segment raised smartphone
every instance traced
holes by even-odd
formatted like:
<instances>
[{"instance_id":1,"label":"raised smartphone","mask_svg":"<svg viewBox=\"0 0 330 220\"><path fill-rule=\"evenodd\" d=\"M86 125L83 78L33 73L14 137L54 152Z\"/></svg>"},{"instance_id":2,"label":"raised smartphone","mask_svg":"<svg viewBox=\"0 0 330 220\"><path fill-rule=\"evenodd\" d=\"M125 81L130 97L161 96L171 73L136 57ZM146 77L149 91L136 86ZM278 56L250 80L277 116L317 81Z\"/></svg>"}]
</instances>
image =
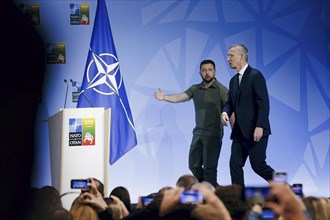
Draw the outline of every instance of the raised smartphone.
<instances>
[{"instance_id":1,"label":"raised smartphone","mask_svg":"<svg viewBox=\"0 0 330 220\"><path fill-rule=\"evenodd\" d=\"M91 187L87 184L91 182L90 181L89 179L72 179L71 182L71 188L74 189L87 189Z\"/></svg>"},{"instance_id":2,"label":"raised smartphone","mask_svg":"<svg viewBox=\"0 0 330 220\"><path fill-rule=\"evenodd\" d=\"M292 184L292 189L297 196L301 199L303 198L303 184L301 183L296 183Z\"/></svg>"},{"instance_id":3,"label":"raised smartphone","mask_svg":"<svg viewBox=\"0 0 330 220\"><path fill-rule=\"evenodd\" d=\"M180 196L180 203L184 204L189 203L195 204L203 202L203 197L199 192L198 190L186 190L182 192Z\"/></svg>"},{"instance_id":4,"label":"raised smartphone","mask_svg":"<svg viewBox=\"0 0 330 220\"><path fill-rule=\"evenodd\" d=\"M280 183L287 183L287 173L282 171L274 171L273 174L273 182Z\"/></svg>"}]
</instances>

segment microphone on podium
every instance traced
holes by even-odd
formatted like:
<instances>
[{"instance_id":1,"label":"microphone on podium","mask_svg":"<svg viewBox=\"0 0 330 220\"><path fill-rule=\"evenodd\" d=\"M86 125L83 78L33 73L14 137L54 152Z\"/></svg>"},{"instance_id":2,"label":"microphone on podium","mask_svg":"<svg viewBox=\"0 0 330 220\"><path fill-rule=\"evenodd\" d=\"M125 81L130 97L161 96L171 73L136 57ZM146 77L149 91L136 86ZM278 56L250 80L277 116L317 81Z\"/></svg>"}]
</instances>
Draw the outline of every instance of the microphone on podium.
<instances>
[{"instance_id":1,"label":"microphone on podium","mask_svg":"<svg viewBox=\"0 0 330 220\"><path fill-rule=\"evenodd\" d=\"M64 81L66 84L66 91L64 105L64 110L66 107L67 98L68 90L68 84L66 79L64 79Z\"/></svg>"},{"instance_id":2,"label":"microphone on podium","mask_svg":"<svg viewBox=\"0 0 330 220\"><path fill-rule=\"evenodd\" d=\"M71 81L72 85L76 87L79 93L79 95L81 95L85 98L88 103L89 103L90 107L94 107L87 97L84 95L83 91L79 90L81 89L76 85L76 82L71 79L70 78L70 83Z\"/></svg>"}]
</instances>

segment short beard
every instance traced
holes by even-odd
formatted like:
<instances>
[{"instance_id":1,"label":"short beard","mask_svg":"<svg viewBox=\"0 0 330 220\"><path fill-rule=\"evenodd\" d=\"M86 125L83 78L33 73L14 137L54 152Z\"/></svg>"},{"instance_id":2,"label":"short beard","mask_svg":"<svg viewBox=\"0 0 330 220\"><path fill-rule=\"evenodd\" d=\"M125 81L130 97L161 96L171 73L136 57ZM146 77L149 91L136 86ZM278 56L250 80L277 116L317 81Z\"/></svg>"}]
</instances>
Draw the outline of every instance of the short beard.
<instances>
[{"instance_id":1,"label":"short beard","mask_svg":"<svg viewBox=\"0 0 330 220\"><path fill-rule=\"evenodd\" d=\"M204 78L203 77L203 82L208 83L212 82L214 79L214 77L213 77L208 80Z\"/></svg>"}]
</instances>

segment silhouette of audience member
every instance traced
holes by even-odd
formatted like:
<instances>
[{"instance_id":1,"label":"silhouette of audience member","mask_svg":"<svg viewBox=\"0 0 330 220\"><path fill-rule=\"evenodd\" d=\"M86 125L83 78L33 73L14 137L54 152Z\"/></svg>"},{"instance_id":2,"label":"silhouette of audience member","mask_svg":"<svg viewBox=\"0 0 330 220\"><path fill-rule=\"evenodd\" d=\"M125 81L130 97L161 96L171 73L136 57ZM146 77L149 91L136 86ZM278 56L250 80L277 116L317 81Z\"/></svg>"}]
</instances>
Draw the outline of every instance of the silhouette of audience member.
<instances>
[{"instance_id":1,"label":"silhouette of audience member","mask_svg":"<svg viewBox=\"0 0 330 220\"><path fill-rule=\"evenodd\" d=\"M324 198L312 196L310 196L303 198L303 202L311 216L313 220L321 220L330 219L330 203L328 202Z\"/></svg>"},{"instance_id":2,"label":"silhouette of audience member","mask_svg":"<svg viewBox=\"0 0 330 220\"><path fill-rule=\"evenodd\" d=\"M215 188L211 183L204 181L203 182L192 185L191 189L194 190L198 190L201 185L202 185L209 188L209 190L212 190L210 191L215 192Z\"/></svg>"},{"instance_id":3,"label":"silhouette of audience member","mask_svg":"<svg viewBox=\"0 0 330 220\"><path fill-rule=\"evenodd\" d=\"M229 212L223 203L216 195L212 189L206 184L201 184L199 188L199 192L200 192L204 199L204 203L200 204L197 204L197 207L193 210L192 211L191 215L193 218L201 220L216 219L230 220L232 218L231 217Z\"/></svg>"},{"instance_id":4,"label":"silhouette of audience member","mask_svg":"<svg viewBox=\"0 0 330 220\"><path fill-rule=\"evenodd\" d=\"M43 203L40 205L44 206L44 210L48 210L60 208L62 207L62 203L60 197L61 196L59 192L56 188L52 186L46 185L39 189L38 196L40 199L40 203Z\"/></svg>"},{"instance_id":5,"label":"silhouette of audience member","mask_svg":"<svg viewBox=\"0 0 330 220\"><path fill-rule=\"evenodd\" d=\"M167 190L169 189L173 189L174 188L170 186L167 186L163 187L160 189L159 190L157 193L158 194L162 194Z\"/></svg>"},{"instance_id":6,"label":"silhouette of audience member","mask_svg":"<svg viewBox=\"0 0 330 220\"><path fill-rule=\"evenodd\" d=\"M222 186L220 185L216 188L215 193L220 200L224 203L225 206L228 210L232 218L233 219L237 220L241 220L246 218L249 210L249 207L245 200L243 196L243 187L237 184L233 184L233 185Z\"/></svg>"},{"instance_id":7,"label":"silhouette of audience member","mask_svg":"<svg viewBox=\"0 0 330 220\"><path fill-rule=\"evenodd\" d=\"M174 210L166 215L161 217L156 218L158 219L171 220L198 220L199 218L192 217L192 213L195 208L196 208L196 204L178 204Z\"/></svg>"},{"instance_id":8,"label":"silhouette of audience member","mask_svg":"<svg viewBox=\"0 0 330 220\"><path fill-rule=\"evenodd\" d=\"M86 189L81 189L81 193L88 192L90 192L94 194L95 195L101 194L102 197L104 197L104 184L99 180L95 178L88 178L90 181L91 182L87 184L91 187Z\"/></svg>"},{"instance_id":9,"label":"silhouette of audience member","mask_svg":"<svg viewBox=\"0 0 330 220\"><path fill-rule=\"evenodd\" d=\"M181 176L180 176L176 183L176 187L183 187L187 190L189 190L193 187L192 186L199 183L198 179L193 175L189 174L185 174Z\"/></svg>"},{"instance_id":10,"label":"silhouette of audience member","mask_svg":"<svg viewBox=\"0 0 330 220\"><path fill-rule=\"evenodd\" d=\"M1 204L0 215L2 219L24 219L29 209L30 187L32 169L34 154L34 127L38 104L41 100L43 76L45 71L44 52L44 45L42 40L38 33L24 17L24 16L12 0L1 1L0 14L0 18L2 21L2 27L5 32L1 37L2 41L1 51L3 55L0 60L0 66L4 71L1 76L3 82L8 86L0 86L1 102L1 113L3 116L0 122L5 126L1 126L0 131L2 137L0 152L0 164L1 182L0 186L2 190L1 200L6 201Z\"/></svg>"},{"instance_id":11,"label":"silhouette of audience member","mask_svg":"<svg viewBox=\"0 0 330 220\"><path fill-rule=\"evenodd\" d=\"M133 220L141 219L145 220L146 219L158 219L159 217L160 204L161 204L164 192L165 192L170 189L174 188L170 186L165 186L158 190L158 192L154 193L150 193L149 195L145 196L141 196L138 198L138 202L135 208L135 209L132 210L128 216L124 218L125 220L130 219L135 219ZM141 201L147 198L150 199L149 202L143 201Z\"/></svg>"},{"instance_id":12,"label":"silhouette of audience member","mask_svg":"<svg viewBox=\"0 0 330 220\"><path fill-rule=\"evenodd\" d=\"M59 208L54 210L48 215L47 220L73 220L73 218L71 214L67 209L63 208Z\"/></svg>"},{"instance_id":13,"label":"silhouette of audience member","mask_svg":"<svg viewBox=\"0 0 330 220\"><path fill-rule=\"evenodd\" d=\"M225 207L221 201L214 193L210 187L206 184L200 184L198 188L199 193L204 197L204 203L198 203L190 204L190 217L193 219L231 219L228 211ZM164 194L163 201L162 199L160 210L160 216L165 217L170 215L174 212L179 212L186 205L182 205L180 201L180 197L181 193L185 190L183 187L177 187L179 188L167 190Z\"/></svg>"},{"instance_id":14,"label":"silhouette of audience member","mask_svg":"<svg viewBox=\"0 0 330 220\"><path fill-rule=\"evenodd\" d=\"M163 197L164 193L168 190L173 189L173 187L168 186L164 186L166 187L162 187L157 193L152 193L147 196L147 197L152 198L152 200L147 206L147 207L153 215L157 217L159 214L160 207Z\"/></svg>"},{"instance_id":15,"label":"silhouette of audience member","mask_svg":"<svg viewBox=\"0 0 330 220\"><path fill-rule=\"evenodd\" d=\"M152 220L156 219L171 220L183 220L187 219L198 220L220 219L227 220L263 220L263 208L269 208L273 210L276 215L273 219L290 220L308 220L329 219L330 204L329 199L320 197L306 197L302 200L297 197L289 184L269 183L270 191L270 197L264 201L262 205L258 204L254 204L250 207L248 200L245 200L243 187L237 184L224 186L218 185L215 190L213 185L207 182L203 182L192 185L188 190L196 190L203 197L203 201L186 203L181 200L182 193L187 189L182 186L175 188L168 186L162 188L156 193L151 193L153 200L149 205L142 206L138 204L136 209L129 212L124 203L119 197L111 194L107 203L98 189L104 190L99 181L91 177L90 190L81 192L72 204L70 212L62 207L58 191L53 187L49 186L45 186L35 191L37 195L38 212L31 218L26 218L29 220L42 220L46 219L51 220L75 220L79 219L100 220L115 220L119 219L128 220ZM129 195L128 190L124 187L120 186L115 188L114 192L117 190L124 193L125 196ZM183 177L187 174L181 176L178 180ZM117 195L121 196L121 192ZM140 199L138 203L142 203Z\"/></svg>"},{"instance_id":16,"label":"silhouette of audience member","mask_svg":"<svg viewBox=\"0 0 330 220\"><path fill-rule=\"evenodd\" d=\"M292 190L290 184L285 184L273 183L272 180L269 184L270 192L270 197L262 205L258 204L253 204L249 205L245 199L243 187L239 185L218 186L215 191L212 185L208 181L193 185L192 190L198 190L203 197L204 201L194 204L182 204L180 200L180 195L185 189L184 187L170 188L155 196L160 198L158 202L160 202L159 211L158 215L150 210L150 205L141 209L139 213L127 216L124 220L131 219L195 219L199 220L218 219L232 219L263 220L263 215L262 214L264 209L272 209L275 214L275 219L296 220L296 219L303 220L310 220L315 219L310 216L309 211L304 204L295 194ZM327 207L329 207L329 199L320 198L321 203ZM327 215L324 219L328 219Z\"/></svg>"},{"instance_id":17,"label":"silhouette of audience member","mask_svg":"<svg viewBox=\"0 0 330 220\"><path fill-rule=\"evenodd\" d=\"M110 198L112 194L113 195L117 197L123 202L125 206L129 213L130 211L131 213L131 200L129 192L126 188L122 186L117 186L119 187L114 188L111 192L109 196Z\"/></svg>"},{"instance_id":18,"label":"silhouette of audience member","mask_svg":"<svg viewBox=\"0 0 330 220\"><path fill-rule=\"evenodd\" d=\"M39 189L36 189L34 196L31 202L30 210L29 211L26 215L26 219L30 220L47 219L52 211L57 209L62 208L62 204L59 191L55 188L47 185Z\"/></svg>"},{"instance_id":19,"label":"silhouette of audience member","mask_svg":"<svg viewBox=\"0 0 330 220\"><path fill-rule=\"evenodd\" d=\"M81 202L81 200L80 195L73 203L70 209L70 212L72 216L73 220L79 220L83 219L94 220L99 220L98 213L94 208L86 203Z\"/></svg>"},{"instance_id":20,"label":"silhouette of audience member","mask_svg":"<svg viewBox=\"0 0 330 220\"><path fill-rule=\"evenodd\" d=\"M138 208L134 210L128 215L123 218L125 220L151 220L158 219L158 214L156 215L153 214L150 209L146 208Z\"/></svg>"},{"instance_id":21,"label":"silhouette of audience member","mask_svg":"<svg viewBox=\"0 0 330 220\"><path fill-rule=\"evenodd\" d=\"M99 193L101 193L102 197L104 197L104 184L99 180L95 178L92 178L94 181L96 185L96 187Z\"/></svg>"}]
</instances>

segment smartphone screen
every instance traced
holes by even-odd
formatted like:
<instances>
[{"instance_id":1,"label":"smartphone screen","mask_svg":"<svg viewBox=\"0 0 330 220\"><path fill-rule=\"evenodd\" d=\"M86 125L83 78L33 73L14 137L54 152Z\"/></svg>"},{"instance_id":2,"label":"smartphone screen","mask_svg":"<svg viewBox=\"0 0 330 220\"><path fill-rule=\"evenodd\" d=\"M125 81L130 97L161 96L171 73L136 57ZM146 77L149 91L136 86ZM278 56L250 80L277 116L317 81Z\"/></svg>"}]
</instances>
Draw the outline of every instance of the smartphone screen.
<instances>
[{"instance_id":1,"label":"smartphone screen","mask_svg":"<svg viewBox=\"0 0 330 220\"><path fill-rule=\"evenodd\" d=\"M144 205L145 206L150 204L153 200L154 199L147 196L142 196L141 199L142 205Z\"/></svg>"},{"instance_id":2,"label":"smartphone screen","mask_svg":"<svg viewBox=\"0 0 330 220\"><path fill-rule=\"evenodd\" d=\"M271 209L267 208L263 208L263 210L262 214L263 220L273 220L275 217L275 212Z\"/></svg>"},{"instance_id":3,"label":"smartphone screen","mask_svg":"<svg viewBox=\"0 0 330 220\"><path fill-rule=\"evenodd\" d=\"M198 190L186 190L182 192L180 196L180 203L184 204L189 203L190 203L194 204L203 202L203 197L199 192Z\"/></svg>"},{"instance_id":4,"label":"smartphone screen","mask_svg":"<svg viewBox=\"0 0 330 220\"><path fill-rule=\"evenodd\" d=\"M303 198L303 185L300 183L294 183L296 184L292 184L292 189L297 196L301 199Z\"/></svg>"},{"instance_id":5,"label":"smartphone screen","mask_svg":"<svg viewBox=\"0 0 330 220\"><path fill-rule=\"evenodd\" d=\"M261 187L255 186L245 187L244 190L244 194L247 201L248 202L251 204L259 204L263 205L265 202L269 197L269 187L267 186L259 186Z\"/></svg>"},{"instance_id":6,"label":"smartphone screen","mask_svg":"<svg viewBox=\"0 0 330 220\"><path fill-rule=\"evenodd\" d=\"M89 184L88 183L91 181L88 179L72 179L71 182L71 188L74 189L87 189L91 187L87 185Z\"/></svg>"},{"instance_id":7,"label":"smartphone screen","mask_svg":"<svg viewBox=\"0 0 330 220\"><path fill-rule=\"evenodd\" d=\"M273 174L273 181L277 183L286 183L287 181L287 173L285 172L274 171Z\"/></svg>"}]
</instances>

